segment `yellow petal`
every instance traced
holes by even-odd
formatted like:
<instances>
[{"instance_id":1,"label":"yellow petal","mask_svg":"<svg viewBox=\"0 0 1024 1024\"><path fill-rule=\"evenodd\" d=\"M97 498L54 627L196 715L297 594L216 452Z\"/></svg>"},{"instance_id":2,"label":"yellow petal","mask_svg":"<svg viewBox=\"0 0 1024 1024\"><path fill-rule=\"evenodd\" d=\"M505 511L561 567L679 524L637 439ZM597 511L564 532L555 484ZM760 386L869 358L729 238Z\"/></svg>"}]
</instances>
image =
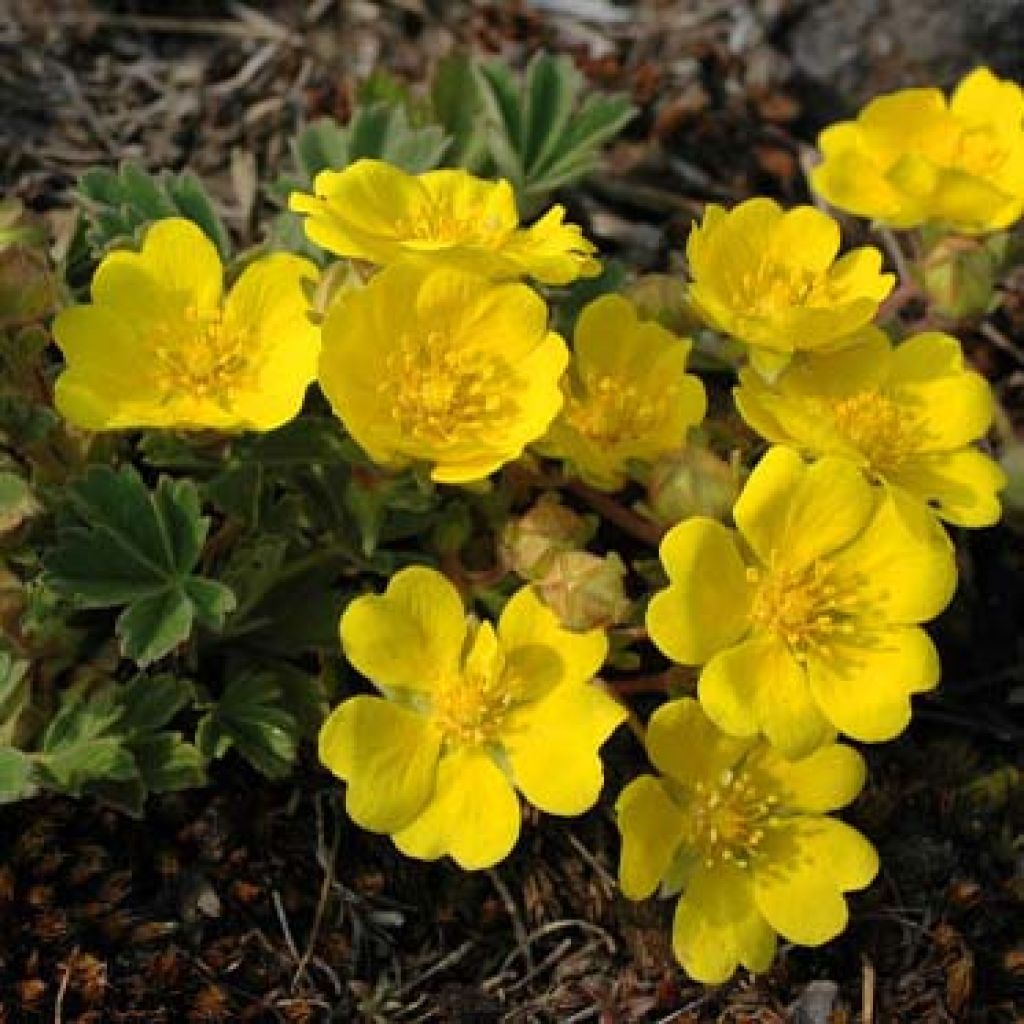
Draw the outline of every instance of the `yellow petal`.
<instances>
[{"instance_id":1,"label":"yellow petal","mask_svg":"<svg viewBox=\"0 0 1024 1024\"><path fill-rule=\"evenodd\" d=\"M956 587L956 566L954 549L946 533L923 504L894 489L883 490L875 515L855 541L829 560L837 581L846 581L855 590L859 607L870 609L871 615L884 621L904 624L922 622L934 618L946 607Z\"/></svg>"},{"instance_id":2,"label":"yellow petal","mask_svg":"<svg viewBox=\"0 0 1024 1024\"><path fill-rule=\"evenodd\" d=\"M756 634L744 642L721 652L711 659L701 673L698 689L701 704L708 717L724 731L736 736L750 736L759 731L764 733L770 743L790 758L804 757L832 737L832 729L812 697L805 672L782 641L774 637Z\"/></svg>"},{"instance_id":3,"label":"yellow petal","mask_svg":"<svg viewBox=\"0 0 1024 1024\"><path fill-rule=\"evenodd\" d=\"M524 272L549 285L565 285L579 278L591 278L600 273L601 265L594 257L597 248L585 238L579 225L564 223L564 209L560 206L554 206L530 228L516 232L500 251L503 256L509 259Z\"/></svg>"},{"instance_id":4,"label":"yellow petal","mask_svg":"<svg viewBox=\"0 0 1024 1024\"><path fill-rule=\"evenodd\" d=\"M571 683L559 686L537 703L526 704L510 713L499 734L499 740L508 758L514 782L531 804L548 813L570 816L581 814L594 805L604 784L603 765L597 750L626 717L625 709L596 685L588 683Z\"/></svg>"},{"instance_id":5,"label":"yellow petal","mask_svg":"<svg viewBox=\"0 0 1024 1024\"><path fill-rule=\"evenodd\" d=\"M818 705L837 729L863 742L879 742L892 739L904 730L911 718L911 694L931 690L938 683L940 666L933 644L922 629L911 627L893 627L856 637L854 642L833 645L827 658L809 657L807 667L811 690Z\"/></svg>"},{"instance_id":6,"label":"yellow petal","mask_svg":"<svg viewBox=\"0 0 1024 1024\"><path fill-rule=\"evenodd\" d=\"M677 906L673 923L673 949L678 960L693 979L708 984L717 984L728 980L740 964L757 973L767 970L775 954L775 933L755 904L750 876L739 869L725 865L710 869L697 869Z\"/></svg>"},{"instance_id":7,"label":"yellow petal","mask_svg":"<svg viewBox=\"0 0 1024 1024\"><path fill-rule=\"evenodd\" d=\"M384 263L396 257L400 251L403 224L410 224L426 201L423 189L415 177L384 161L361 158L340 172L325 171L318 175L314 183L315 198L293 192L289 204L293 211L309 214L305 222L305 230L311 241L334 254Z\"/></svg>"},{"instance_id":8,"label":"yellow petal","mask_svg":"<svg viewBox=\"0 0 1024 1024\"><path fill-rule=\"evenodd\" d=\"M1007 129L1019 131L1024 114L1024 93L1015 81L1000 79L985 67L979 67L968 74L960 81L950 100L950 109L959 118L971 123L987 125L1004 125Z\"/></svg>"},{"instance_id":9,"label":"yellow petal","mask_svg":"<svg viewBox=\"0 0 1024 1024\"><path fill-rule=\"evenodd\" d=\"M443 757L437 769L436 786L433 797L414 821L393 836L396 847L406 855L432 861L449 854L463 870L477 870L494 866L508 856L518 839L521 818L518 801L506 777L485 752L469 748L455 750Z\"/></svg>"},{"instance_id":10,"label":"yellow petal","mask_svg":"<svg viewBox=\"0 0 1024 1024\"><path fill-rule=\"evenodd\" d=\"M842 459L826 458L807 466L794 450L775 446L757 464L734 507L733 515L740 531L763 563L781 565L797 569L849 543L865 526L873 510L875 499L871 488L856 466Z\"/></svg>"},{"instance_id":11,"label":"yellow petal","mask_svg":"<svg viewBox=\"0 0 1024 1024\"><path fill-rule=\"evenodd\" d=\"M518 216L513 189L507 180L493 181L476 177L460 169L442 169L424 173L417 178L433 208L444 212L454 223L469 224L475 227L483 223L497 236L514 231L518 224Z\"/></svg>"},{"instance_id":12,"label":"yellow petal","mask_svg":"<svg viewBox=\"0 0 1024 1024\"><path fill-rule=\"evenodd\" d=\"M283 252L256 261L245 270L230 292L225 304L225 325L251 332L252 344L258 350L252 356L261 360L258 381L249 393L237 395L234 411L256 429L270 430L292 419L301 409L307 388L316 376L320 347L320 330L310 319L309 303L304 290L304 282L315 283L318 269L309 261Z\"/></svg>"},{"instance_id":13,"label":"yellow petal","mask_svg":"<svg viewBox=\"0 0 1024 1024\"><path fill-rule=\"evenodd\" d=\"M738 640L749 627L748 613L751 595L745 567L731 531L711 519L696 517L673 526L662 542L659 554L670 579L670 586L654 596L647 610L647 625L652 641L667 657L684 664L702 664L716 652Z\"/></svg>"},{"instance_id":14,"label":"yellow petal","mask_svg":"<svg viewBox=\"0 0 1024 1024\"><path fill-rule=\"evenodd\" d=\"M223 281L223 270L216 247L197 225L183 217L156 221L147 231L140 252L114 251L103 259L93 279L91 290L93 301L138 324L149 323L192 307L202 310L217 308L220 303Z\"/></svg>"},{"instance_id":15,"label":"yellow petal","mask_svg":"<svg viewBox=\"0 0 1024 1024\"><path fill-rule=\"evenodd\" d=\"M535 699L547 693L557 685L588 682L597 674L607 654L608 642L605 634L600 628L578 633L564 629L555 613L542 602L532 587L522 587L506 604L498 623L498 635L506 661L506 671L521 681L522 689L518 691L523 699Z\"/></svg>"},{"instance_id":16,"label":"yellow petal","mask_svg":"<svg viewBox=\"0 0 1024 1024\"><path fill-rule=\"evenodd\" d=\"M914 447L917 451L945 451L960 448L980 438L988 431L994 415L995 405L988 382L980 375L964 367L959 344L953 337L939 333L924 333L908 339L895 350L892 374L895 400L906 405L915 418L922 437Z\"/></svg>"},{"instance_id":17,"label":"yellow petal","mask_svg":"<svg viewBox=\"0 0 1024 1024\"><path fill-rule=\"evenodd\" d=\"M371 831L388 833L404 827L419 814L434 790L436 772L441 746L441 736L424 717L380 698L358 695L340 704L325 722L319 736L319 756L323 764L347 783L346 807L349 815L358 825Z\"/></svg>"},{"instance_id":18,"label":"yellow petal","mask_svg":"<svg viewBox=\"0 0 1024 1024\"><path fill-rule=\"evenodd\" d=\"M892 292L896 279L892 273L882 273L882 253L874 247L866 246L852 250L835 262L828 274L829 285L835 301L852 301L866 297L879 304Z\"/></svg>"},{"instance_id":19,"label":"yellow petal","mask_svg":"<svg viewBox=\"0 0 1024 1024\"><path fill-rule=\"evenodd\" d=\"M970 173L953 168L943 170L938 177L931 196L933 219L948 222L961 232L971 234L986 233L1006 227L1019 216L1021 204L1020 200L1003 192L994 182L982 179Z\"/></svg>"},{"instance_id":20,"label":"yellow petal","mask_svg":"<svg viewBox=\"0 0 1024 1024\"><path fill-rule=\"evenodd\" d=\"M846 927L848 912L843 892L866 887L877 873L878 859L873 847L858 832L841 822L826 818L800 819L769 831L753 867L755 904L773 928L785 938L802 945L817 946L832 939Z\"/></svg>"},{"instance_id":21,"label":"yellow petal","mask_svg":"<svg viewBox=\"0 0 1024 1024\"><path fill-rule=\"evenodd\" d=\"M771 255L782 263L800 266L813 271L825 271L833 262L838 254L841 240L839 226L831 216L812 206L805 205L795 207L784 212L774 232L770 250Z\"/></svg>"},{"instance_id":22,"label":"yellow petal","mask_svg":"<svg viewBox=\"0 0 1024 1024\"><path fill-rule=\"evenodd\" d=\"M866 776L866 768L862 756L851 747L833 743L820 748L808 756L797 761L787 760L771 747L763 745L749 756L743 767L751 774L755 787L768 791L779 797L781 807L786 810L821 813L841 808L852 802L862 789Z\"/></svg>"},{"instance_id":23,"label":"yellow petal","mask_svg":"<svg viewBox=\"0 0 1024 1024\"><path fill-rule=\"evenodd\" d=\"M441 573L424 567L409 567L392 576L384 595L358 597L349 604L341 618L340 631L345 655L357 670L382 688L428 689L457 671L466 634L465 612L459 592Z\"/></svg>"},{"instance_id":24,"label":"yellow petal","mask_svg":"<svg viewBox=\"0 0 1024 1024\"><path fill-rule=\"evenodd\" d=\"M622 892L630 900L643 900L652 894L668 871L686 829L686 817L681 809L671 798L661 780L645 774L634 780L624 788L617 801L615 807L621 839L619 878Z\"/></svg>"},{"instance_id":25,"label":"yellow petal","mask_svg":"<svg viewBox=\"0 0 1024 1024\"><path fill-rule=\"evenodd\" d=\"M930 505L941 518L956 525L970 527L993 526L1001 517L1002 509L998 494L1006 486L1007 478L1000 466L991 458L972 448L964 448L953 452L923 454L905 460L895 469L887 473L887 479L913 497Z\"/></svg>"},{"instance_id":26,"label":"yellow petal","mask_svg":"<svg viewBox=\"0 0 1024 1024\"><path fill-rule=\"evenodd\" d=\"M130 323L103 306L81 305L67 308L59 313L53 324L54 337L68 364L56 383L55 400L58 411L70 422L85 429L100 430L118 426L121 419L128 413L128 423L143 423L148 410L144 405L147 390L148 364L140 356L142 347ZM126 366L138 367L138 391L128 392L125 387L124 370Z\"/></svg>"},{"instance_id":27,"label":"yellow petal","mask_svg":"<svg viewBox=\"0 0 1024 1024\"><path fill-rule=\"evenodd\" d=\"M903 204L899 193L887 179L878 163L858 148L850 145L850 133L844 130L852 126L860 134L855 125L839 124L826 129L819 138L819 147L825 154L825 160L811 171L810 178L812 189L833 206L857 215L877 218L892 223L899 219Z\"/></svg>"},{"instance_id":28,"label":"yellow petal","mask_svg":"<svg viewBox=\"0 0 1024 1024\"><path fill-rule=\"evenodd\" d=\"M690 698L683 698L665 703L654 712L647 726L647 750L652 763L664 774L689 787L716 781L724 769L732 768L751 746L751 741L727 735L714 725L704 712L698 702Z\"/></svg>"}]
</instances>

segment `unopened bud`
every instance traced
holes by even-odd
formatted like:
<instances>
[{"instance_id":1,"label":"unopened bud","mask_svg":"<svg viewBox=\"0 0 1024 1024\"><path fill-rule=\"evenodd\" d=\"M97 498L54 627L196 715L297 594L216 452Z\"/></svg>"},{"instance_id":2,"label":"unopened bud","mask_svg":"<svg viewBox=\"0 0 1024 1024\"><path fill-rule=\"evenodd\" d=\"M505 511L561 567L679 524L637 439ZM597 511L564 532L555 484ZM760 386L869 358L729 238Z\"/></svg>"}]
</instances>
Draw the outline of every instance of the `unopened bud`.
<instances>
[{"instance_id":1,"label":"unopened bud","mask_svg":"<svg viewBox=\"0 0 1024 1024\"><path fill-rule=\"evenodd\" d=\"M739 468L719 458L705 448L695 445L689 446L662 458L652 468L648 484L648 504L656 519L668 527L696 514L722 520L729 514L740 490Z\"/></svg>"},{"instance_id":2,"label":"unopened bud","mask_svg":"<svg viewBox=\"0 0 1024 1024\"><path fill-rule=\"evenodd\" d=\"M56 303L56 285L50 268L46 250L46 233L41 221L25 211L18 200L6 200L0 204L0 329L28 324L45 318L53 309Z\"/></svg>"},{"instance_id":3,"label":"unopened bud","mask_svg":"<svg viewBox=\"0 0 1024 1024\"><path fill-rule=\"evenodd\" d=\"M917 271L919 282L933 310L941 316L951 320L969 319L981 316L992 309L996 301L996 286L1006 254L1007 236L1003 233L982 239L948 236L934 243L928 250Z\"/></svg>"},{"instance_id":4,"label":"unopened bud","mask_svg":"<svg viewBox=\"0 0 1024 1024\"><path fill-rule=\"evenodd\" d=\"M530 510L520 517L512 519L505 526L499 544L499 556L503 564L524 579L535 580L544 575L555 555L583 548L593 534L594 528L590 521L562 504L556 494L550 492L543 495Z\"/></svg>"},{"instance_id":5,"label":"unopened bud","mask_svg":"<svg viewBox=\"0 0 1024 1024\"><path fill-rule=\"evenodd\" d=\"M611 553L603 557L584 551L565 551L554 556L545 575L536 585L542 599L558 616L566 628L575 631L584 631L595 628L605 628L626 621L632 607L624 588L626 568L617 554Z\"/></svg>"},{"instance_id":6,"label":"unopened bud","mask_svg":"<svg viewBox=\"0 0 1024 1024\"><path fill-rule=\"evenodd\" d=\"M640 277L626 289L626 295L636 305L638 316L644 320L654 320L675 334L685 337L702 327L702 322L695 312L689 300L686 282L679 276L664 274L647 274Z\"/></svg>"}]
</instances>

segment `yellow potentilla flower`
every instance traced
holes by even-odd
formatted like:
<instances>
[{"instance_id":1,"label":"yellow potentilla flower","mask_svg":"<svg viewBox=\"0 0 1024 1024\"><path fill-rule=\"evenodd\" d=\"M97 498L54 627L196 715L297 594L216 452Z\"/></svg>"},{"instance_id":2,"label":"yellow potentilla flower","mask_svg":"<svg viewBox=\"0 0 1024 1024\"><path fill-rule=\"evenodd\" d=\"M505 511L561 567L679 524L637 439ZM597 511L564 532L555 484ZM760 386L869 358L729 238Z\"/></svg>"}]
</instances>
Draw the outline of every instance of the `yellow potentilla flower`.
<instances>
[{"instance_id":1,"label":"yellow potentilla flower","mask_svg":"<svg viewBox=\"0 0 1024 1024\"><path fill-rule=\"evenodd\" d=\"M598 748L625 717L622 707L591 682L606 657L607 641L601 630L575 634L564 629L529 587L521 589L508 602L496 627L467 618L458 592L438 571L416 566L395 574L384 595L356 598L341 618L341 638L347 659L385 695L357 696L342 703L325 723L320 736L320 759L347 784L347 810L362 828L391 835L402 853L427 860L449 855L466 870L492 866L508 855L517 840L521 819L516 788L537 808L555 815L579 815L595 804L604 781Z\"/></svg>"},{"instance_id":2,"label":"yellow potentilla flower","mask_svg":"<svg viewBox=\"0 0 1024 1024\"><path fill-rule=\"evenodd\" d=\"M91 284L92 303L62 310L52 329L68 365L56 383L56 408L72 423L91 430L156 427L271 430L298 414L307 388L316 375L320 330L310 319L303 284L318 277L313 263L289 254L273 254L250 263L226 296L222 295L224 272L215 246L195 224L183 218L158 221L147 231L141 251L114 251L102 259Z\"/></svg>"},{"instance_id":3,"label":"yellow potentilla flower","mask_svg":"<svg viewBox=\"0 0 1024 1024\"><path fill-rule=\"evenodd\" d=\"M949 101L935 88L910 88L871 100L854 121L840 122L822 131L817 142L825 160L811 172L811 185L828 202L841 209L903 229L934 223L961 233L976 234L1003 229L1018 220L1024 207L1024 93L1015 82L999 79L986 68L978 68L962 80Z\"/></svg>"},{"instance_id":4,"label":"yellow potentilla flower","mask_svg":"<svg viewBox=\"0 0 1024 1024\"><path fill-rule=\"evenodd\" d=\"M706 410L706 397L701 380L684 372L690 345L654 321L641 321L633 304L623 297L607 294L585 306L575 328L573 357L563 384L566 404L538 449L545 455L566 459L583 480L601 490L619 490L625 483L631 462L649 462L681 447L688 429L701 421Z\"/></svg>"},{"instance_id":5,"label":"yellow potentilla flower","mask_svg":"<svg viewBox=\"0 0 1024 1024\"><path fill-rule=\"evenodd\" d=\"M305 229L312 242L337 255L387 265L403 258L429 262L431 266L455 267L501 280L529 275L546 284L559 285L600 273L600 265L594 257L596 250L578 226L564 222L564 208L555 205L533 226L521 230L512 187L506 180L486 181L461 170L437 170L414 176L382 160L361 159L341 171L322 171L314 181L314 195L292 193L289 205L293 211L306 214Z\"/></svg>"},{"instance_id":6,"label":"yellow potentilla flower","mask_svg":"<svg viewBox=\"0 0 1024 1024\"><path fill-rule=\"evenodd\" d=\"M771 442L787 444L814 455L832 455L854 461L874 480L883 481L930 505L941 518L961 526L989 526L998 520L1001 510L997 492L1006 485L1005 475L996 462L972 446L990 427L995 407L988 383L977 373L965 367L959 341L937 331L915 335L894 348L885 333L870 327L857 345L834 353L810 354L795 362L770 385L754 372L742 371L734 399L747 424Z\"/></svg>"},{"instance_id":7,"label":"yellow potentilla flower","mask_svg":"<svg viewBox=\"0 0 1024 1024\"><path fill-rule=\"evenodd\" d=\"M675 526L665 537L659 553L671 583L650 602L646 621L652 640L667 657L685 665L703 665L698 690L703 709L720 728L738 737L761 732L788 757L802 757L829 739L835 729L867 742L891 739L910 721L910 695L935 687L939 672L938 657L926 633L916 625L939 614L955 590L955 562L948 536L926 509L897 490L874 488L851 461L827 457L809 466L791 449L776 446L755 467L732 511L740 536L714 520L697 516Z\"/></svg>"},{"instance_id":8,"label":"yellow potentilla flower","mask_svg":"<svg viewBox=\"0 0 1024 1024\"><path fill-rule=\"evenodd\" d=\"M412 264L397 264L380 272L363 288L344 292L330 309L324 324L319 380L338 417L375 462L399 466L415 461L432 464L431 476L439 482L462 483L480 480L521 453L525 446L543 434L563 404L558 382L569 358L563 338L547 329L547 306L527 285L497 282L456 270L425 271Z\"/></svg>"},{"instance_id":9,"label":"yellow potentilla flower","mask_svg":"<svg viewBox=\"0 0 1024 1024\"><path fill-rule=\"evenodd\" d=\"M793 352L832 347L872 320L894 284L894 275L881 273L882 254L873 247L858 248L838 259L840 230L833 218L808 205L784 211L771 199L757 198L743 202L728 212L718 205L708 205L702 223L691 232L686 251L693 282L690 291L691 303L710 326L752 346L752 357L769 369L784 365Z\"/></svg>"},{"instance_id":10,"label":"yellow potentilla flower","mask_svg":"<svg viewBox=\"0 0 1024 1024\"><path fill-rule=\"evenodd\" d=\"M673 921L673 951L689 975L704 983L724 983L741 964L755 973L766 970L774 957L777 933L793 943L816 947L842 932L849 916L843 893L867 887L878 872L878 856L869 842L854 829L826 814L851 802L862 788L866 772L861 757L849 747L831 743L800 762L788 762L764 742L732 738L716 729L695 701L685 698L662 705L651 718L646 736L649 756L663 776L645 775L628 784L615 805L622 837L620 883L628 899L647 899L660 884L664 895L682 892Z\"/></svg>"}]
</instances>

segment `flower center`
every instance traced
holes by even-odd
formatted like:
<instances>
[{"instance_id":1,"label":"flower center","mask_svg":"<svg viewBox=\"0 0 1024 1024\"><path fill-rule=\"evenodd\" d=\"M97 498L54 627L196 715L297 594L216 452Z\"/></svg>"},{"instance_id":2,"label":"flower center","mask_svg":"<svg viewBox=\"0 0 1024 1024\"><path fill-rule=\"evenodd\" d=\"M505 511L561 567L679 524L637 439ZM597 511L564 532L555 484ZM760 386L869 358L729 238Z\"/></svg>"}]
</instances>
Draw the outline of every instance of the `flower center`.
<instances>
[{"instance_id":1,"label":"flower center","mask_svg":"<svg viewBox=\"0 0 1024 1024\"><path fill-rule=\"evenodd\" d=\"M386 360L386 379L378 385L378 392L383 401L391 405L392 417L403 434L418 443L440 445L483 434L495 428L495 422L509 413L510 401L501 391L507 386L508 372L500 360L481 352L452 349L440 332L431 332L424 338L404 336Z\"/></svg>"},{"instance_id":2,"label":"flower center","mask_svg":"<svg viewBox=\"0 0 1024 1024\"><path fill-rule=\"evenodd\" d=\"M748 773L743 770L725 769L713 783L697 783L691 793L690 817L688 842L708 868L728 862L744 869L758 856L766 831L778 823L774 813L780 798L759 792Z\"/></svg>"},{"instance_id":3,"label":"flower center","mask_svg":"<svg viewBox=\"0 0 1024 1024\"><path fill-rule=\"evenodd\" d=\"M835 426L844 439L865 456L872 466L879 469L892 468L900 462L909 450L910 432L905 413L895 402L879 392L861 392L840 401L830 407Z\"/></svg>"},{"instance_id":4,"label":"flower center","mask_svg":"<svg viewBox=\"0 0 1024 1024\"><path fill-rule=\"evenodd\" d=\"M643 439L649 435L665 417L667 406L676 397L676 388L667 386L655 395L607 375L603 375L590 384L585 400L571 395L567 398L566 419L580 434L600 445L613 445Z\"/></svg>"},{"instance_id":5,"label":"flower center","mask_svg":"<svg viewBox=\"0 0 1024 1024\"><path fill-rule=\"evenodd\" d=\"M514 701L515 694L505 671L505 664L492 627L488 622L479 627L470 652L460 672L442 681L432 693L432 712L435 723L450 744L458 746L480 746L494 739Z\"/></svg>"},{"instance_id":6,"label":"flower center","mask_svg":"<svg viewBox=\"0 0 1024 1024\"><path fill-rule=\"evenodd\" d=\"M832 566L827 561L819 560L798 570L774 568L764 570L752 567L747 570L748 580L756 586L750 617L755 629L774 634L784 640L798 661L804 661L810 652L826 658L837 639L852 632L855 595L849 588L842 589L836 580Z\"/></svg>"},{"instance_id":7,"label":"flower center","mask_svg":"<svg viewBox=\"0 0 1024 1024\"><path fill-rule=\"evenodd\" d=\"M951 162L952 166L963 170L970 174L982 177L988 177L998 172L1006 161L1007 153L994 132L987 128L982 127L963 131L958 140Z\"/></svg>"},{"instance_id":8,"label":"flower center","mask_svg":"<svg viewBox=\"0 0 1024 1024\"><path fill-rule=\"evenodd\" d=\"M480 211L471 211L460 216L447 206L441 203L423 204L412 217L399 220L396 226L399 235L419 241L456 245L495 245L500 239L503 225L492 215L486 216Z\"/></svg>"},{"instance_id":9,"label":"flower center","mask_svg":"<svg viewBox=\"0 0 1024 1024\"><path fill-rule=\"evenodd\" d=\"M154 361L153 371L163 395L164 404L182 398L211 401L226 407L238 389L251 382L257 369L252 358L254 347L251 331L225 323L221 311L188 307L182 319L160 326L152 338L151 350Z\"/></svg>"},{"instance_id":10,"label":"flower center","mask_svg":"<svg viewBox=\"0 0 1024 1024\"><path fill-rule=\"evenodd\" d=\"M756 315L763 315L794 307L828 304L830 300L827 279L821 273L766 260L760 263L757 268L742 275L738 281L741 300Z\"/></svg>"}]
</instances>

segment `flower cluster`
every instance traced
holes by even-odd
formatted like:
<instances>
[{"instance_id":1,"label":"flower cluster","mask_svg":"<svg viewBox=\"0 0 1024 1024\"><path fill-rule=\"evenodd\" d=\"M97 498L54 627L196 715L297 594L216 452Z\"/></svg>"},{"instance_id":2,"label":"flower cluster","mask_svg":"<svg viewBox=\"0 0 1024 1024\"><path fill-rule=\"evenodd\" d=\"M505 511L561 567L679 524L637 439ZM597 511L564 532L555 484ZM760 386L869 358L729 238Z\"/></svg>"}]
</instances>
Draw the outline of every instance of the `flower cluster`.
<instances>
[{"instance_id":1,"label":"flower cluster","mask_svg":"<svg viewBox=\"0 0 1024 1024\"><path fill-rule=\"evenodd\" d=\"M841 255L840 225L822 210L754 197L729 210L710 204L688 239L684 317L614 293L550 313L560 287L598 274L595 248L557 205L532 225L521 227L511 186L451 168L414 175L374 159L318 174L311 193L290 196L311 244L346 262L344 284L306 258L282 252L253 259L224 294L225 269L212 242L192 222L174 217L151 225L139 250L106 254L92 280L91 302L62 311L53 332L67 363L56 385L56 406L71 423L91 431L148 428L270 431L298 415L315 381L356 453L345 486L371 476L384 504L394 482L453 497L426 529L397 529L405 546L371 568L390 577L383 593L350 592L339 626L343 655L361 677L320 730L320 760L344 782L349 816L411 856L485 869L510 855L522 827L520 798L549 815L577 816L597 803L604 783L600 747L628 717L657 773L638 776L618 794L622 889L628 897L679 896L673 930L675 954L693 978L719 983L740 966L764 971L778 940L820 945L845 927L847 894L871 883L878 859L865 837L828 815L852 802L865 782L864 762L837 734L862 742L890 741L908 727L915 697L938 685L940 660L924 626L947 606L957 584L954 550L944 524L982 528L999 519L1003 472L980 448L996 410L988 383L967 365L958 340L934 323L908 330L883 307L896 285L879 249L866 245ZM925 224L975 234L1006 226L1024 210L1024 95L983 69L967 77L948 104L936 90L913 90L872 102L856 121L827 129L813 185L831 204L902 229ZM697 670L696 699L674 691L643 728L610 677L657 655ZM687 364L696 345L722 356L741 351L733 421L705 424L709 395ZM711 448L745 426L770 446L748 473ZM660 564L615 544L616 529L659 549ZM466 535L482 523L487 537L463 564ZM577 510L582 502L604 518L591 529ZM695 341L669 328L701 322ZM348 490L338 504L363 513Z\"/></svg>"},{"instance_id":2,"label":"flower cluster","mask_svg":"<svg viewBox=\"0 0 1024 1024\"><path fill-rule=\"evenodd\" d=\"M855 121L836 124L823 131L818 142L825 160L810 175L814 189L835 207L902 229L935 223L969 235L1002 229L1019 219L1024 208L1024 93L1016 83L999 79L983 67L965 77L948 100L935 88L914 88L877 98L866 106Z\"/></svg>"}]
</instances>

